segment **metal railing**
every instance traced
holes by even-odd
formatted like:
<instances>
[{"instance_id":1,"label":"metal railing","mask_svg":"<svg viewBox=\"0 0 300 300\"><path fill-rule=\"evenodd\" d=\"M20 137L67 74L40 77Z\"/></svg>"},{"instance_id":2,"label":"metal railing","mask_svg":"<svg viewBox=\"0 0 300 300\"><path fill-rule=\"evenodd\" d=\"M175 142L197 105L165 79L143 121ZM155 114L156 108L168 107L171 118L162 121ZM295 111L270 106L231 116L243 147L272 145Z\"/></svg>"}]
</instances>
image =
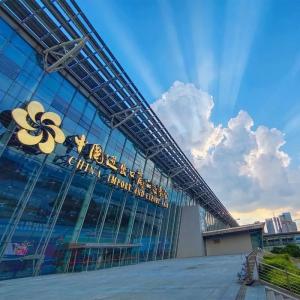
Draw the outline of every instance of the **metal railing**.
<instances>
[{"instance_id":1,"label":"metal railing","mask_svg":"<svg viewBox=\"0 0 300 300\"><path fill-rule=\"evenodd\" d=\"M237 273L238 281L240 283L248 285L252 283L255 280L253 274L256 263L256 259L259 252L263 251L259 248L255 248L257 249L252 250L249 254L245 255L242 265L241 271Z\"/></svg>"},{"instance_id":2,"label":"metal railing","mask_svg":"<svg viewBox=\"0 0 300 300\"><path fill-rule=\"evenodd\" d=\"M286 290L294 294L299 295L300 295L300 275L288 272L287 270L281 269L263 262L261 257L259 258L258 256L257 261L257 268L259 279L262 281Z\"/></svg>"}]
</instances>

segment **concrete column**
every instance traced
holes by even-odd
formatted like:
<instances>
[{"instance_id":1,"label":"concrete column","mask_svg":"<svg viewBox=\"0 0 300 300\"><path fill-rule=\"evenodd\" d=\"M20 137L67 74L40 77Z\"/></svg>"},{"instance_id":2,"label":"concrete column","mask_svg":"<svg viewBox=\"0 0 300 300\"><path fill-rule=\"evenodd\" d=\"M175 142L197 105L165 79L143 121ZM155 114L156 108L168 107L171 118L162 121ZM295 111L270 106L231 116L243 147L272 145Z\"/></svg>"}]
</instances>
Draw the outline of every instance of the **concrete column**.
<instances>
[{"instance_id":1,"label":"concrete column","mask_svg":"<svg viewBox=\"0 0 300 300\"><path fill-rule=\"evenodd\" d=\"M201 221L201 209L199 205L193 206L183 206L182 209L180 228L177 250L177 257L180 258L194 257L201 256L205 256L205 248L204 241L202 236Z\"/></svg>"}]
</instances>

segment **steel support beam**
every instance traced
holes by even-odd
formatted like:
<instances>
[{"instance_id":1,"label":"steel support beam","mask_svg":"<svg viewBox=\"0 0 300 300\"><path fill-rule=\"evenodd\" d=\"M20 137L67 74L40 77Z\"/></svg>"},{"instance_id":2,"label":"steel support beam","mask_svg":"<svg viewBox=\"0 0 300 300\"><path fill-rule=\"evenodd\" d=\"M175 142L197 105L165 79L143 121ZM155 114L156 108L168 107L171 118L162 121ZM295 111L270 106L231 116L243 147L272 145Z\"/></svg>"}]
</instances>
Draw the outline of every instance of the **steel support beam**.
<instances>
[{"instance_id":1,"label":"steel support beam","mask_svg":"<svg viewBox=\"0 0 300 300\"><path fill-rule=\"evenodd\" d=\"M82 37L84 38L80 38L73 40L61 43L45 50L44 51L44 70L49 73L57 71L65 67L79 52L84 46L88 39L87 37ZM56 61L51 64L49 61L49 55L51 55Z\"/></svg>"},{"instance_id":2,"label":"steel support beam","mask_svg":"<svg viewBox=\"0 0 300 300\"><path fill-rule=\"evenodd\" d=\"M195 186L201 182L197 180L191 183L191 184L184 188L183 187L183 191L185 191Z\"/></svg>"},{"instance_id":3,"label":"steel support beam","mask_svg":"<svg viewBox=\"0 0 300 300\"><path fill-rule=\"evenodd\" d=\"M116 128L123 124L125 122L132 118L140 109L140 106L134 106L136 107L129 108L111 115L111 126L112 128ZM117 120L117 123L115 123L115 120Z\"/></svg>"},{"instance_id":4,"label":"steel support beam","mask_svg":"<svg viewBox=\"0 0 300 300\"><path fill-rule=\"evenodd\" d=\"M148 153L147 156L148 159L150 159L157 155L158 154L169 146L169 143L161 143L163 144L156 145L152 147L148 148L146 152ZM151 152L153 153L150 153Z\"/></svg>"},{"instance_id":5,"label":"steel support beam","mask_svg":"<svg viewBox=\"0 0 300 300\"><path fill-rule=\"evenodd\" d=\"M202 197L204 195L210 193L207 191L203 191L202 193L198 194L198 196L194 199L195 201Z\"/></svg>"},{"instance_id":6,"label":"steel support beam","mask_svg":"<svg viewBox=\"0 0 300 300\"><path fill-rule=\"evenodd\" d=\"M169 171L170 176L169 174L169 176L172 178L184 171L186 168L186 166L181 166L174 168Z\"/></svg>"}]
</instances>

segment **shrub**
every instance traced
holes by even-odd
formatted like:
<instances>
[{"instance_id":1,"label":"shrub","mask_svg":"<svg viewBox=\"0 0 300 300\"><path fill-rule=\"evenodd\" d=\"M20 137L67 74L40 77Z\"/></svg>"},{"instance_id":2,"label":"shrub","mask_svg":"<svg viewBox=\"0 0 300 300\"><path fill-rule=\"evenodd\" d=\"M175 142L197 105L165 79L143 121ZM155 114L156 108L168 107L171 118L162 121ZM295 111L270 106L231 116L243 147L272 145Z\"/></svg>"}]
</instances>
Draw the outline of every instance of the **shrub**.
<instances>
[{"instance_id":1,"label":"shrub","mask_svg":"<svg viewBox=\"0 0 300 300\"><path fill-rule=\"evenodd\" d=\"M267 265L260 265L259 268L260 278L282 288L289 289L294 292L299 294L300 290L300 269L296 267L291 260L289 254L269 254L265 255L263 261ZM271 267L277 267L275 268Z\"/></svg>"},{"instance_id":2,"label":"shrub","mask_svg":"<svg viewBox=\"0 0 300 300\"><path fill-rule=\"evenodd\" d=\"M271 251L272 253L277 254L288 254L292 257L299 258L300 256L300 248L295 244L288 244L287 246L280 248L282 247L274 247Z\"/></svg>"},{"instance_id":3,"label":"shrub","mask_svg":"<svg viewBox=\"0 0 300 300\"><path fill-rule=\"evenodd\" d=\"M278 254L276 255L265 255L264 258L264 262L267 264L283 270L285 270L291 273L293 273L297 275L300 275L300 270L291 260L289 255L287 254Z\"/></svg>"},{"instance_id":4,"label":"shrub","mask_svg":"<svg viewBox=\"0 0 300 300\"><path fill-rule=\"evenodd\" d=\"M290 244L286 246L285 249L289 255L293 257L298 258L300 257L300 249L297 245L293 244Z\"/></svg>"},{"instance_id":5,"label":"shrub","mask_svg":"<svg viewBox=\"0 0 300 300\"><path fill-rule=\"evenodd\" d=\"M277 254L282 254L283 253L283 249L285 248L279 247L274 247L271 251L272 253Z\"/></svg>"}]
</instances>

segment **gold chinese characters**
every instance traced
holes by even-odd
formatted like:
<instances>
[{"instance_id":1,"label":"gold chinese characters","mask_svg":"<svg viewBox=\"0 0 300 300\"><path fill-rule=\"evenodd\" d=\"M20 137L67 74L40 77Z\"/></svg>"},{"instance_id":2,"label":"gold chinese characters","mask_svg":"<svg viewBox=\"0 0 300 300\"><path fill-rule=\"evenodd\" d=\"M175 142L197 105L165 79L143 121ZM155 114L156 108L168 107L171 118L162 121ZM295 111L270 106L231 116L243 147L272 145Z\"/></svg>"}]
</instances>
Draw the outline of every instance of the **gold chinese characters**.
<instances>
[{"instance_id":1,"label":"gold chinese characters","mask_svg":"<svg viewBox=\"0 0 300 300\"><path fill-rule=\"evenodd\" d=\"M149 201L156 204L166 208L168 207L168 203L167 198L162 198L158 196L160 195L154 195L151 191L144 190L139 187L140 186L135 185L135 187L131 184L122 180L116 176L111 174L108 177L107 181L108 183L113 185L124 190L131 192L135 195L139 197L144 198Z\"/></svg>"},{"instance_id":2,"label":"gold chinese characters","mask_svg":"<svg viewBox=\"0 0 300 300\"><path fill-rule=\"evenodd\" d=\"M92 166L93 161L96 165L113 170L114 175L110 174L108 177L108 183L116 186L119 188L132 192L137 196L144 198L152 202L163 206L164 207L168 207L168 193L160 186L158 186L149 181L144 179L141 170L135 171L128 169L125 163L117 161L116 157L105 154L101 145L97 144L88 144L85 135L83 135L74 137L74 141L78 152L85 159L79 159L76 166L77 169L100 177L100 171L95 171L98 169ZM117 174L128 178L129 182L122 180L116 176ZM73 156L69 160L70 165L75 163Z\"/></svg>"},{"instance_id":3,"label":"gold chinese characters","mask_svg":"<svg viewBox=\"0 0 300 300\"><path fill-rule=\"evenodd\" d=\"M79 157L64 155L64 160L69 165L75 166L75 169L100 178L101 172L100 167L112 170L107 179L108 183L126 191L131 192L136 196L144 198L149 201L164 207L168 207L168 194L162 187L154 184L148 180L144 180L141 170L134 171L127 168L126 164L122 162L118 162L116 156L107 155L100 144L89 144L85 135L77 135L73 136L68 136L65 144L68 148L67 153L69 153L75 146ZM46 112L42 104L37 101L30 101L25 109L21 108L15 108L12 112L12 117L18 126L16 136L20 143L27 146L32 146L37 148L42 153L48 154L52 153L55 147L55 143L65 143L65 136L63 132L60 128L61 123L61 119L59 115L53 112ZM127 178L127 181L121 178Z\"/></svg>"}]
</instances>

